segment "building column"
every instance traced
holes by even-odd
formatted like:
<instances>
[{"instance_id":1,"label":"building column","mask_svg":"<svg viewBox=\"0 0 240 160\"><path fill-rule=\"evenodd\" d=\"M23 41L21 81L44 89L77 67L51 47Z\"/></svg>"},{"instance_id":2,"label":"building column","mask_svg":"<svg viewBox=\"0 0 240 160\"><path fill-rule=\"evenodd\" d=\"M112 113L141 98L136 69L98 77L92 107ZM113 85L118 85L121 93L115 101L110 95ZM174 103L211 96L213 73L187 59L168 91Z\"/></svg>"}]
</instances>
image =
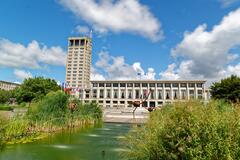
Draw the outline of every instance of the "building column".
<instances>
[{"instance_id":1,"label":"building column","mask_svg":"<svg viewBox=\"0 0 240 160\"><path fill-rule=\"evenodd\" d=\"M197 86L196 82L194 85L194 97L195 95L194 99L198 99Z\"/></svg>"}]
</instances>

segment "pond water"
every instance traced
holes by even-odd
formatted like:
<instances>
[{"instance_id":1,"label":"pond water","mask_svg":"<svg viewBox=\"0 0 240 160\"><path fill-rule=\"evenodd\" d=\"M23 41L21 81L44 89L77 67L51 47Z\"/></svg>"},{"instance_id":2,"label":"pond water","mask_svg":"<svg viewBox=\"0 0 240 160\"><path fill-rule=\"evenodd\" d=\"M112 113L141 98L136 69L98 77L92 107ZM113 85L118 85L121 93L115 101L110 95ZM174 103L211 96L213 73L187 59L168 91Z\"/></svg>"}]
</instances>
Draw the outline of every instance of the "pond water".
<instances>
[{"instance_id":1,"label":"pond water","mask_svg":"<svg viewBox=\"0 0 240 160\"><path fill-rule=\"evenodd\" d=\"M104 126L99 126L92 128L79 129L72 131L66 131L62 133L58 133L41 140L31 143L26 144L8 145L6 147L0 154L0 160L103 160L112 160L119 159L119 152L123 151L119 142L124 135L128 132L130 128L130 124L122 124L106 123L102 125Z\"/></svg>"}]
</instances>

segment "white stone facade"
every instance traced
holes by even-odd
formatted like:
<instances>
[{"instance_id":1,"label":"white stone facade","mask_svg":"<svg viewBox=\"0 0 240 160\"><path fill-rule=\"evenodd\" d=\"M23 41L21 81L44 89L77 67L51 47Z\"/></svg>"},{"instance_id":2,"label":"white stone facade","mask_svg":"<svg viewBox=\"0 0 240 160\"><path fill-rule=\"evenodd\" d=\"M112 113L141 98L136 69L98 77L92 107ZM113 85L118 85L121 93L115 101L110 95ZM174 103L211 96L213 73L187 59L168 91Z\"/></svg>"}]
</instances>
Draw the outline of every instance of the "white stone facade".
<instances>
[{"instance_id":1,"label":"white stone facade","mask_svg":"<svg viewBox=\"0 0 240 160\"><path fill-rule=\"evenodd\" d=\"M170 103L177 101L183 101L193 99L207 100L208 98L205 91L205 81L198 80L194 81L190 80L178 81L152 81L132 80L130 81L91 81L91 85L90 89L87 89L80 92L78 97L86 102L94 101L98 102L101 106L108 107L119 107L123 108L132 107L131 102L134 101L140 101L145 98L151 87L151 93L146 103L141 106L144 107L151 107L149 106L155 107Z\"/></svg>"},{"instance_id":2,"label":"white stone facade","mask_svg":"<svg viewBox=\"0 0 240 160\"><path fill-rule=\"evenodd\" d=\"M20 86L20 84L12 83L13 82L0 81L0 89L10 91L8 90L12 90L19 86Z\"/></svg>"},{"instance_id":3,"label":"white stone facade","mask_svg":"<svg viewBox=\"0 0 240 160\"><path fill-rule=\"evenodd\" d=\"M92 39L87 37L70 37L68 40L68 52L66 64L66 82L70 88L89 88L90 82L90 71L92 55Z\"/></svg>"}]
</instances>

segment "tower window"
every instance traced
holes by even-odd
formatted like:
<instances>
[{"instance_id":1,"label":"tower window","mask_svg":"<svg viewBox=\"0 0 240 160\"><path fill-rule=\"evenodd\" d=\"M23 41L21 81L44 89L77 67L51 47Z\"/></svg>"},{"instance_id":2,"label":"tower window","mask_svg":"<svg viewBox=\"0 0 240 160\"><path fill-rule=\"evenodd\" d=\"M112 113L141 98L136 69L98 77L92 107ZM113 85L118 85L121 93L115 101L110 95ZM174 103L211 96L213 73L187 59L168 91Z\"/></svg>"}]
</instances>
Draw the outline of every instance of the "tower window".
<instances>
[{"instance_id":1,"label":"tower window","mask_svg":"<svg viewBox=\"0 0 240 160\"><path fill-rule=\"evenodd\" d=\"M74 42L73 40L70 40L69 43L70 46L73 46Z\"/></svg>"},{"instance_id":2,"label":"tower window","mask_svg":"<svg viewBox=\"0 0 240 160\"><path fill-rule=\"evenodd\" d=\"M79 40L75 40L75 46L79 46Z\"/></svg>"}]
</instances>

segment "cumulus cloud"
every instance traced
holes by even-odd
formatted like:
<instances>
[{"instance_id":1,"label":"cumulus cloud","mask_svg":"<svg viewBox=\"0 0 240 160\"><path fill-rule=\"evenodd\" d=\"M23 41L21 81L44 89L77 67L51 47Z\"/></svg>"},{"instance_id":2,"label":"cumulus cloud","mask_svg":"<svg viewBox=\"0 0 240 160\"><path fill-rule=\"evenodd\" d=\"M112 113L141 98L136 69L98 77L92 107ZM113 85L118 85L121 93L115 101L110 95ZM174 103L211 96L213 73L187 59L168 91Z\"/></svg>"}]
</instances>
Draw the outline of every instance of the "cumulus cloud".
<instances>
[{"instance_id":1,"label":"cumulus cloud","mask_svg":"<svg viewBox=\"0 0 240 160\"><path fill-rule=\"evenodd\" d=\"M91 32L89 28L86 26L82 26L78 25L77 27L76 25L75 32L81 35L87 35L92 34L89 32Z\"/></svg>"},{"instance_id":2,"label":"cumulus cloud","mask_svg":"<svg viewBox=\"0 0 240 160\"><path fill-rule=\"evenodd\" d=\"M240 2L240 0L219 0L220 3L221 1L222 7L226 8L227 7L228 7L237 2Z\"/></svg>"},{"instance_id":3,"label":"cumulus cloud","mask_svg":"<svg viewBox=\"0 0 240 160\"><path fill-rule=\"evenodd\" d=\"M153 68L148 68L148 71L145 73L141 66L141 63L137 62L136 62L131 65L126 63L124 57L122 56L116 56L116 57L109 55L109 53L105 51L103 51L99 53L99 58L94 67L92 70L92 80L102 80L106 79L115 80L122 80L141 79L148 79L152 80L155 79L155 72Z\"/></svg>"},{"instance_id":4,"label":"cumulus cloud","mask_svg":"<svg viewBox=\"0 0 240 160\"><path fill-rule=\"evenodd\" d=\"M90 76L91 80L105 80L105 77L96 70L94 66L92 66L91 69L91 75Z\"/></svg>"},{"instance_id":5,"label":"cumulus cloud","mask_svg":"<svg viewBox=\"0 0 240 160\"><path fill-rule=\"evenodd\" d=\"M14 71L14 75L15 75L17 79L22 80L29 78L33 77L31 76L33 75L29 72L23 70L15 69Z\"/></svg>"},{"instance_id":6,"label":"cumulus cloud","mask_svg":"<svg viewBox=\"0 0 240 160\"><path fill-rule=\"evenodd\" d=\"M101 33L105 33L109 31L116 32L129 32L140 35L144 37L149 38L154 41L157 41L163 38L163 32L161 28L161 25L157 18L151 13L148 7L142 4L137 0L78 0L59 0L60 4L61 4L65 7L71 11L78 17L84 20L89 24L92 25L94 30Z\"/></svg>"},{"instance_id":7,"label":"cumulus cloud","mask_svg":"<svg viewBox=\"0 0 240 160\"><path fill-rule=\"evenodd\" d=\"M25 46L23 45L24 44L11 42L10 40L4 39L0 39L0 66L3 66L17 68L25 67L26 68L40 68L42 64L54 65L61 66L65 65L66 58L66 54L64 50L61 47L57 46L48 47L44 45L41 45L36 41L35 40Z\"/></svg>"},{"instance_id":8,"label":"cumulus cloud","mask_svg":"<svg viewBox=\"0 0 240 160\"><path fill-rule=\"evenodd\" d=\"M182 78L184 79L193 77L197 78L212 79L220 78L224 75L222 74L228 72L239 74L239 72L233 70L238 70L238 66L230 66L233 62L239 60L239 53L232 53L233 48L240 45L240 8L235 11L231 12L221 20L220 24L216 25L209 31L207 31L207 25L205 24L199 26L192 32L186 32L183 39L170 53L175 57L179 57L183 61L179 64L179 68L175 69L170 68L165 72L161 74L163 77L167 74L173 73L177 75L178 78Z\"/></svg>"}]
</instances>

